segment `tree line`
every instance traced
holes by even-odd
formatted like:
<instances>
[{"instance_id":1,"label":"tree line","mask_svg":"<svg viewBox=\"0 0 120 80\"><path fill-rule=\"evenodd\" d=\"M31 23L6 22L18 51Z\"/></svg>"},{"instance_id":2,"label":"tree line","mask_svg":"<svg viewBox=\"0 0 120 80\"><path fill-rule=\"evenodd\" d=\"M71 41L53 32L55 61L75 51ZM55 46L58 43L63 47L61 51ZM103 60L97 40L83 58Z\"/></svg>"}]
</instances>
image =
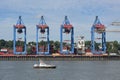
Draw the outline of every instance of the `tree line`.
<instances>
[{"instance_id":1,"label":"tree line","mask_svg":"<svg viewBox=\"0 0 120 80\"><path fill-rule=\"evenodd\" d=\"M109 54L110 52L113 53L111 52L119 53L120 47L120 42L116 41L110 41L106 43L106 50ZM7 41L3 39L0 39L0 49L5 48L9 49L13 49L13 40L9 40ZM50 46L54 47L54 51L56 51L60 49L60 42L58 41L50 41ZM36 44L36 42L32 41L30 42L28 42L27 45L27 51L30 52L31 50L31 46L35 46ZM90 49L91 43L91 41L85 41L86 48L89 49ZM101 45L101 43L96 43L95 41L95 46L96 50L99 50ZM23 46L24 44L24 42L20 42L18 41L17 40L16 45L20 46L19 45ZM40 40L39 45L41 45L48 44L44 41L41 41ZM63 43L64 46L66 43Z\"/></svg>"}]
</instances>

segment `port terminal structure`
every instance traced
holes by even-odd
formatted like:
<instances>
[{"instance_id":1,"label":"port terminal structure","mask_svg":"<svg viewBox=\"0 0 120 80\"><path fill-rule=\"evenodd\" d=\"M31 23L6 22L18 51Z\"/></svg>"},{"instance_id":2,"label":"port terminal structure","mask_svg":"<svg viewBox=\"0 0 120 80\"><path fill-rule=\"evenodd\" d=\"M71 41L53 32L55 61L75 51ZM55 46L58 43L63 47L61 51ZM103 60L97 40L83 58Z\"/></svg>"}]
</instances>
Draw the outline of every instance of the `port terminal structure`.
<instances>
[{"instance_id":1,"label":"port terminal structure","mask_svg":"<svg viewBox=\"0 0 120 80\"><path fill-rule=\"evenodd\" d=\"M106 31L105 27L100 21L97 15L96 18L92 27L91 28L91 52L94 54L98 53L98 54L102 53L106 53ZM102 36L102 37L98 39L102 40L101 50L96 50L95 47L95 33L103 35Z\"/></svg>"},{"instance_id":2,"label":"port terminal structure","mask_svg":"<svg viewBox=\"0 0 120 80\"><path fill-rule=\"evenodd\" d=\"M106 30L104 25L102 24L101 23L97 15L96 18L92 27L91 28L91 52L94 54L99 53L99 52L106 53ZM74 48L75 50L74 45L74 28L68 19L68 18L66 15L62 25L60 27L60 52L58 53L63 54L73 54L75 53ZM42 15L40 21L38 25L36 25L36 46L35 51L37 55L41 54L45 54L46 55L50 54L50 50L49 35L49 26L47 25L43 16ZM14 51L13 50L14 54L27 54L26 49L26 27L23 22L21 18L21 17L20 15L16 25L15 24L13 28L14 38L13 43L14 43L13 47ZM97 51L99 50L96 50L95 45L95 33L103 35L101 36L103 37L99 39L102 40L102 47L100 51L98 52ZM69 50L67 48L65 51L64 46L64 34L69 35L70 35L70 41L69 39L70 44L68 45L70 45ZM39 39L44 40L46 39L44 49L44 51L39 44ZM81 48L80 46L82 45L81 43L84 43L84 41L80 40L79 42L80 44L78 46L77 44L78 50L82 49ZM17 37L18 35L16 34L23 34L23 41L21 41L21 37L18 37L18 41L17 42ZM77 52L81 53L86 53L84 52L85 50L85 45L83 45L83 50L82 52L80 51ZM22 45L17 45L18 42L23 42Z\"/></svg>"},{"instance_id":3,"label":"port terminal structure","mask_svg":"<svg viewBox=\"0 0 120 80\"><path fill-rule=\"evenodd\" d=\"M13 36L15 37L13 38L13 52L14 54L26 54L26 27L23 22L21 16L20 15L18 21L17 21L16 25L13 25ZM22 34L23 34L22 37L24 37L23 41L22 41L22 38L18 36ZM23 42L23 45L20 44ZM17 43L19 43L17 44ZM19 45L18 45L19 44Z\"/></svg>"},{"instance_id":4,"label":"port terminal structure","mask_svg":"<svg viewBox=\"0 0 120 80\"><path fill-rule=\"evenodd\" d=\"M63 23L60 28L60 54L73 54L74 52L74 28L70 23L70 21L69 21L67 16L66 15ZM71 32L70 38L71 36L70 45L70 49L68 50L69 49L64 49L63 42L64 38L63 34L67 34L66 35L70 34Z\"/></svg>"},{"instance_id":5,"label":"port terminal structure","mask_svg":"<svg viewBox=\"0 0 120 80\"><path fill-rule=\"evenodd\" d=\"M40 21L38 25L36 25L36 54L38 55L39 54L43 54L48 55L50 51L49 48L50 50L49 37L49 28L45 21L44 17L42 15ZM41 50L40 46L38 42L39 42L39 38L42 40L47 39L47 43L45 47L45 45L43 45L44 49L42 48ZM40 29L40 33L39 31ZM46 37L45 38L45 36L46 36Z\"/></svg>"}]
</instances>

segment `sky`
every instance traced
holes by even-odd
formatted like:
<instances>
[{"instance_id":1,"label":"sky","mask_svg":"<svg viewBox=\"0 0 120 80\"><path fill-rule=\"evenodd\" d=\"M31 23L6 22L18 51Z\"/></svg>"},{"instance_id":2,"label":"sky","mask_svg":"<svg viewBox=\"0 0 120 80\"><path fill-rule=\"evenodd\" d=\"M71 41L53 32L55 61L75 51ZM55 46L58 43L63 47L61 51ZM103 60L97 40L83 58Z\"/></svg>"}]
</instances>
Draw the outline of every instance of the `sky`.
<instances>
[{"instance_id":1,"label":"sky","mask_svg":"<svg viewBox=\"0 0 120 80\"><path fill-rule=\"evenodd\" d=\"M115 29L120 30L120 26L111 26L110 24L115 21L116 21L120 22L120 0L1 0L0 3L0 39L11 40L13 40L13 25L16 24L19 16L22 16L22 19L27 29L27 41L36 41L36 25L39 23L41 15L42 17L43 15L47 24L50 28L50 40L60 41L60 25L63 23L65 15L66 17L67 15L70 22L74 27L74 36L75 40L77 40L77 36L84 36L85 38L85 40L91 40L91 28L95 19L95 16L99 16L99 18L102 24L103 24L107 27L105 28L111 30ZM115 32L112 33L108 32L107 31L106 36L107 41L112 41L116 40L120 41L119 33ZM101 36L96 34L96 37L101 37Z\"/></svg>"}]
</instances>

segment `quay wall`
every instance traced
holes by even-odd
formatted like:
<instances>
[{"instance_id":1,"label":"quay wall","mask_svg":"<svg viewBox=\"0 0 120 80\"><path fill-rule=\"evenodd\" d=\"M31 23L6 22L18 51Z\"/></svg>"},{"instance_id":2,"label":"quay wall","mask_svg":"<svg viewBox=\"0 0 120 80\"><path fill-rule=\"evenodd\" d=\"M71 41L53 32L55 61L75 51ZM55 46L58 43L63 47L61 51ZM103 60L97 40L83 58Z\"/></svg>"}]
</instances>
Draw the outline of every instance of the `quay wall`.
<instances>
[{"instance_id":1,"label":"quay wall","mask_svg":"<svg viewBox=\"0 0 120 80\"><path fill-rule=\"evenodd\" d=\"M66 56L55 56L49 55L45 56L37 55L30 55L32 56L28 55L30 56L26 55L21 55L7 56L1 56L0 54L0 61L38 61L40 59L46 61L104 61L108 60L106 61L113 60L120 60L120 56L82 56L80 55L76 56L74 55L70 56L72 55Z\"/></svg>"}]
</instances>

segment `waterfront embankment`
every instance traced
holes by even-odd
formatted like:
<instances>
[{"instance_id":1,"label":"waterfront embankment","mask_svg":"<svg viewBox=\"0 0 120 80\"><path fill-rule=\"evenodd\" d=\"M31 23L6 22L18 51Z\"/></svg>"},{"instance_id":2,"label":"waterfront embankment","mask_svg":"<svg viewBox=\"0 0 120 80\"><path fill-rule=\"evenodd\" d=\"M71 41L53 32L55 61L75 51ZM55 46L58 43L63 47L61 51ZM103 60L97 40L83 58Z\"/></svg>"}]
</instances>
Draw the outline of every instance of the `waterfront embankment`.
<instances>
[{"instance_id":1,"label":"waterfront embankment","mask_svg":"<svg viewBox=\"0 0 120 80\"><path fill-rule=\"evenodd\" d=\"M18 55L6 56L0 55L0 61L38 61L40 59L47 61L100 61L109 60L107 61L112 60L120 60L120 56L88 56L74 55L69 55L59 56L45 55Z\"/></svg>"}]
</instances>

